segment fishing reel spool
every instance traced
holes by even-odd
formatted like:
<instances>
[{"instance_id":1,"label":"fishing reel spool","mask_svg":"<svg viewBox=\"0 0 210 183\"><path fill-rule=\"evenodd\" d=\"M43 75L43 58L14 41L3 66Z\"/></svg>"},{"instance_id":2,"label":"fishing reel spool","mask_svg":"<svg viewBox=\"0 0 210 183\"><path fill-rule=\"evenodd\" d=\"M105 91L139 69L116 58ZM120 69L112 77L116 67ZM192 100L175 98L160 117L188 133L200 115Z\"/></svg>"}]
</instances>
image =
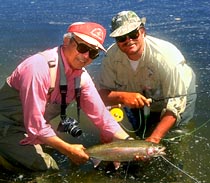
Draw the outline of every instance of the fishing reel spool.
<instances>
[{"instance_id":1,"label":"fishing reel spool","mask_svg":"<svg viewBox=\"0 0 210 183\"><path fill-rule=\"evenodd\" d=\"M118 108L114 108L110 109L110 112L111 114L117 122L121 122L124 118L124 114L122 109Z\"/></svg>"},{"instance_id":2,"label":"fishing reel spool","mask_svg":"<svg viewBox=\"0 0 210 183\"><path fill-rule=\"evenodd\" d=\"M120 108L122 107L121 104L117 104L119 105L109 106L106 108L108 109L110 113L114 118L117 122L121 122L124 118L124 113L122 109Z\"/></svg>"}]
</instances>

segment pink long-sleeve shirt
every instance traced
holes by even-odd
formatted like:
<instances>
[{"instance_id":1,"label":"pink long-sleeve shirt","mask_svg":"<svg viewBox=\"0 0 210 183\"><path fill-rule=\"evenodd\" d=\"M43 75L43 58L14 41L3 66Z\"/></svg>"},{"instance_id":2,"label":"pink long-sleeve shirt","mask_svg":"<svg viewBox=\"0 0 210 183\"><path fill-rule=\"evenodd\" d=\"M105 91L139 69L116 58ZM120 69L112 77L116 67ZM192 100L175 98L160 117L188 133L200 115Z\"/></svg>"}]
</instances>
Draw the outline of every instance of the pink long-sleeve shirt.
<instances>
[{"instance_id":1,"label":"pink long-sleeve shirt","mask_svg":"<svg viewBox=\"0 0 210 183\"><path fill-rule=\"evenodd\" d=\"M7 79L7 83L18 91L22 105L23 113L24 125L28 136L19 143L24 144L34 144L41 143L38 138L39 136L44 137L51 137L56 135L56 133L51 126L49 121L60 114L60 108L61 98L59 86L60 76L60 72L58 68L55 87L49 99L48 91L51 86L51 80L48 61L54 61L57 65L58 61L58 47L45 51L45 57L42 53L38 53L24 60L13 72ZM81 94L80 101L82 110L86 113L88 118L100 129L102 141L110 141L114 133L123 130L116 121L115 121L106 108L101 99L88 72L84 68L81 70L74 70L69 66L64 58L63 53L62 54L68 86L66 100L68 104L75 99L74 82L74 77L81 77Z\"/></svg>"}]
</instances>

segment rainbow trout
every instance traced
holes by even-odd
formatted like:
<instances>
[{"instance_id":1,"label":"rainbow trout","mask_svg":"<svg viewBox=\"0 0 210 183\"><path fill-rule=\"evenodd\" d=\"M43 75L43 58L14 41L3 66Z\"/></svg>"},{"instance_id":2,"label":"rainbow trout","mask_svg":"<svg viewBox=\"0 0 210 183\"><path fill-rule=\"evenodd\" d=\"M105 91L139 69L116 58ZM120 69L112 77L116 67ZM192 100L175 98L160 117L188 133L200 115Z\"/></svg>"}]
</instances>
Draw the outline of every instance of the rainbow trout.
<instances>
[{"instance_id":1,"label":"rainbow trout","mask_svg":"<svg viewBox=\"0 0 210 183\"><path fill-rule=\"evenodd\" d=\"M143 140L117 140L119 141L114 141L110 143L100 145L96 145L86 149L85 151L90 157L94 159L94 166L97 167L100 162L100 161L104 161L123 162L134 161L137 157L140 159L148 159L159 156L165 155L165 147L159 144L156 144L151 142L147 142Z\"/></svg>"}]
</instances>

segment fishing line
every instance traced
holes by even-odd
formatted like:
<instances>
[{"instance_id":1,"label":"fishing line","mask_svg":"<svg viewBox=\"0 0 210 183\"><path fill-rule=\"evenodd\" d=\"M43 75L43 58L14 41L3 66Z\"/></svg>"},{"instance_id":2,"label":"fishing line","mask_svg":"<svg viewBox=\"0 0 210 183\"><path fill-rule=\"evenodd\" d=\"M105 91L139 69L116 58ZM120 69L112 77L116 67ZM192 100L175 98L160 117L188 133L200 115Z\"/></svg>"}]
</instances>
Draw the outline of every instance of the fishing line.
<instances>
[{"instance_id":1,"label":"fishing line","mask_svg":"<svg viewBox=\"0 0 210 183\"><path fill-rule=\"evenodd\" d=\"M168 163L175 168L180 171L187 176L193 180L198 183L200 183L200 181L199 181L192 176L188 174L188 173L177 166L175 165L163 156L159 156L161 157Z\"/></svg>"},{"instance_id":2,"label":"fishing line","mask_svg":"<svg viewBox=\"0 0 210 183\"><path fill-rule=\"evenodd\" d=\"M127 165L127 166L124 179L126 181L127 180L128 172L130 164L130 160Z\"/></svg>"},{"instance_id":3,"label":"fishing line","mask_svg":"<svg viewBox=\"0 0 210 183\"><path fill-rule=\"evenodd\" d=\"M190 132L186 133L185 134L170 138L164 138L161 140L168 141L173 141L178 138L180 138L191 135L197 131L199 130L210 122L210 120L209 118L206 122L201 125Z\"/></svg>"},{"instance_id":4,"label":"fishing line","mask_svg":"<svg viewBox=\"0 0 210 183\"><path fill-rule=\"evenodd\" d=\"M121 122L123 119L124 118L122 109L124 106L120 104L116 105L110 106L107 106L107 108L118 123L119 122ZM154 98L152 97L150 98L152 102L158 102L169 99L174 98L185 96L188 96L201 94L206 93L210 93L210 91L201 91L199 92L195 92L187 94L178 95L165 97L161 98ZM142 137L142 139L145 139L146 127L147 120L150 114L150 108L146 106L144 106L144 126ZM120 124L122 128L128 132L129 133L136 133L140 129L142 124L142 120L141 115L142 117L140 110L139 111L140 123L138 128L133 130L128 129L126 126L121 123ZM202 125L198 128L197 128L191 132L186 134L171 138L164 138L163 140L170 141L168 140L173 140L177 138L184 137L182 136L190 135L201 128L202 127L210 121L208 120L207 122ZM147 111L145 111L146 108Z\"/></svg>"},{"instance_id":5,"label":"fishing line","mask_svg":"<svg viewBox=\"0 0 210 183\"><path fill-rule=\"evenodd\" d=\"M121 123L120 126L126 131L130 133L135 133L140 129L140 125L139 125L138 129L134 130L131 130L126 127L126 126Z\"/></svg>"},{"instance_id":6,"label":"fishing line","mask_svg":"<svg viewBox=\"0 0 210 183\"><path fill-rule=\"evenodd\" d=\"M143 131L142 138L145 139L146 127L147 120L150 114L150 108L146 106L144 106L144 119L143 121L141 111L139 108L139 124L137 128L132 130L128 129L122 122L122 121L124 117L124 113L122 109L121 108L122 106L117 105L115 106L108 106L107 109L109 110L111 114L114 118L126 132L131 133L135 133L139 131L143 123L144 120L144 127Z\"/></svg>"}]
</instances>

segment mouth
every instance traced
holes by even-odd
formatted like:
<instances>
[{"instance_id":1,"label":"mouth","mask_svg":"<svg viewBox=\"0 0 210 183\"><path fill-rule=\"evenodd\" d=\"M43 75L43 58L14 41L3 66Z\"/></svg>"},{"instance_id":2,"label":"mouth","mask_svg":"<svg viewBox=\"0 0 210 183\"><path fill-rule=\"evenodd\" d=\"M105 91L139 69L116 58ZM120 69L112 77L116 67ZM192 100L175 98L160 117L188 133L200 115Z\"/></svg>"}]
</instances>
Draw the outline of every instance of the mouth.
<instances>
[{"instance_id":1,"label":"mouth","mask_svg":"<svg viewBox=\"0 0 210 183\"><path fill-rule=\"evenodd\" d=\"M129 47L134 45L136 43L129 41L131 42L127 42L123 45Z\"/></svg>"},{"instance_id":2,"label":"mouth","mask_svg":"<svg viewBox=\"0 0 210 183\"><path fill-rule=\"evenodd\" d=\"M77 61L77 63L83 66L86 65L87 61L86 59L78 58Z\"/></svg>"},{"instance_id":3,"label":"mouth","mask_svg":"<svg viewBox=\"0 0 210 183\"><path fill-rule=\"evenodd\" d=\"M86 61L81 59L78 59L78 62L85 63L86 63Z\"/></svg>"},{"instance_id":4,"label":"mouth","mask_svg":"<svg viewBox=\"0 0 210 183\"><path fill-rule=\"evenodd\" d=\"M163 148L159 149L158 153L156 154L161 155L166 155L166 153L164 152L166 148L165 147L161 147Z\"/></svg>"}]
</instances>

